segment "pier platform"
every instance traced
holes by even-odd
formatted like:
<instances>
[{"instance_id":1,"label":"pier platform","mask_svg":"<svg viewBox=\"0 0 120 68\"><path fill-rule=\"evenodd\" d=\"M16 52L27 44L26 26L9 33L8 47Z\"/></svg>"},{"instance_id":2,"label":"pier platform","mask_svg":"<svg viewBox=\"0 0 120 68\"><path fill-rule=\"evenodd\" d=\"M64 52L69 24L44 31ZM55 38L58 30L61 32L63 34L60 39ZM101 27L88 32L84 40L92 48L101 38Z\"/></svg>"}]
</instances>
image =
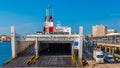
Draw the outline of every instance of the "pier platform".
<instances>
[{"instance_id":1,"label":"pier platform","mask_svg":"<svg viewBox=\"0 0 120 68\"><path fill-rule=\"evenodd\" d=\"M72 55L57 55L59 54L55 55L56 54L52 55L48 54L39 55L39 57L36 62L32 64L33 63L28 64L27 62L29 58L33 55L34 55L34 45L32 45L30 46L22 52L18 54L18 55L15 59L10 61L10 62L3 65L3 68L14 68L12 67L16 68L14 67L19 68L39 68L37 67L42 68L49 68L47 67L52 68L70 68L81 67L81 66L78 59L75 59L76 63L73 63L72 59Z\"/></svg>"}]
</instances>

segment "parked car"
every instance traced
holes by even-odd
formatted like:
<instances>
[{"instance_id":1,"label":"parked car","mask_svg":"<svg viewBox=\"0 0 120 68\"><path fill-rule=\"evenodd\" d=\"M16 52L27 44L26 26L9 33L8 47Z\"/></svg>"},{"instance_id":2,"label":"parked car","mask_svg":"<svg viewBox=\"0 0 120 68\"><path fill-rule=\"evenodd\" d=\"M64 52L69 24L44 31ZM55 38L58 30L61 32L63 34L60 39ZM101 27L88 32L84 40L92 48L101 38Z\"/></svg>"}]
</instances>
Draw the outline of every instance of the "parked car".
<instances>
[{"instance_id":1,"label":"parked car","mask_svg":"<svg viewBox=\"0 0 120 68\"><path fill-rule=\"evenodd\" d=\"M114 63L114 61L115 63L114 56L107 54L109 55L104 56L104 61L110 63Z\"/></svg>"}]
</instances>

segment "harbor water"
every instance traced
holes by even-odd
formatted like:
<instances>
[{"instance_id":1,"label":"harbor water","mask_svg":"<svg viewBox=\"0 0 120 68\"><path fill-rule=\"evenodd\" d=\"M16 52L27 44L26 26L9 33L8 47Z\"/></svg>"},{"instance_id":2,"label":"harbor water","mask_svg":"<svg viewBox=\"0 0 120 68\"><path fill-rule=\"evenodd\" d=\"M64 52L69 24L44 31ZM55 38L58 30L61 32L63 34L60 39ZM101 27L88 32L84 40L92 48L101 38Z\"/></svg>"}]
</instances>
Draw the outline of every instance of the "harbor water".
<instances>
[{"instance_id":1,"label":"harbor water","mask_svg":"<svg viewBox=\"0 0 120 68\"><path fill-rule=\"evenodd\" d=\"M0 42L0 66L2 66L5 62L11 58L11 52L12 54L11 49L11 42Z\"/></svg>"}]
</instances>

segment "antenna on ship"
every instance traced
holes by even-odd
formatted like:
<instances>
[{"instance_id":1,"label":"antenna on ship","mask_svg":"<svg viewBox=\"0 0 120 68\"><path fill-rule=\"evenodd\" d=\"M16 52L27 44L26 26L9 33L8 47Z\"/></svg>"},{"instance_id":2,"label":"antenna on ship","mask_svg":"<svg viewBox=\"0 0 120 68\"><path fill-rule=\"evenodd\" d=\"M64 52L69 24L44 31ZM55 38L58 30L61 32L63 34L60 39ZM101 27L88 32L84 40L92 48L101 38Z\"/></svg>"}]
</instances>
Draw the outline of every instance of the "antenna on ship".
<instances>
[{"instance_id":1,"label":"antenna on ship","mask_svg":"<svg viewBox=\"0 0 120 68\"><path fill-rule=\"evenodd\" d=\"M54 12L52 8L52 15L54 18Z\"/></svg>"},{"instance_id":2,"label":"antenna on ship","mask_svg":"<svg viewBox=\"0 0 120 68\"><path fill-rule=\"evenodd\" d=\"M60 27L61 26L60 21L59 19L57 26L58 27Z\"/></svg>"},{"instance_id":3,"label":"antenna on ship","mask_svg":"<svg viewBox=\"0 0 120 68\"><path fill-rule=\"evenodd\" d=\"M49 12L50 6L48 3L48 6L46 10L46 16L49 16Z\"/></svg>"}]
</instances>

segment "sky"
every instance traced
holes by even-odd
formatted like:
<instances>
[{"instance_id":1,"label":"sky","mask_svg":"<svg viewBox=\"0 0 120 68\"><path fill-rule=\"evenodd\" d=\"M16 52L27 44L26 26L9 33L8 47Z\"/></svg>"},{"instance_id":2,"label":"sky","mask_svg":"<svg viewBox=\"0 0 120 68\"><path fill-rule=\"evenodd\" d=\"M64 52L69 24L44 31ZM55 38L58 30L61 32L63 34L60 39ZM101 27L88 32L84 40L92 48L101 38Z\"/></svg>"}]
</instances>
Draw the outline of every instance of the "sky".
<instances>
[{"instance_id":1,"label":"sky","mask_svg":"<svg viewBox=\"0 0 120 68\"><path fill-rule=\"evenodd\" d=\"M17 34L32 34L36 32L37 31L42 31L44 24L44 19L47 6L48 8L48 4L50 5L51 9L53 9L55 24L54 23L55 27L59 20L60 22L60 24L64 26L68 26L72 27L72 31L74 32L78 32L79 30L79 26L83 26L84 28L84 34L91 34L92 32L92 26L97 25L98 25L102 24L106 26L110 29L116 29L119 33L120 31L120 0L0 0L0 34L5 34L9 35L10 33L10 26L15 26Z\"/></svg>"}]
</instances>

